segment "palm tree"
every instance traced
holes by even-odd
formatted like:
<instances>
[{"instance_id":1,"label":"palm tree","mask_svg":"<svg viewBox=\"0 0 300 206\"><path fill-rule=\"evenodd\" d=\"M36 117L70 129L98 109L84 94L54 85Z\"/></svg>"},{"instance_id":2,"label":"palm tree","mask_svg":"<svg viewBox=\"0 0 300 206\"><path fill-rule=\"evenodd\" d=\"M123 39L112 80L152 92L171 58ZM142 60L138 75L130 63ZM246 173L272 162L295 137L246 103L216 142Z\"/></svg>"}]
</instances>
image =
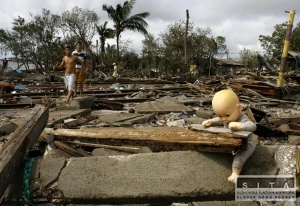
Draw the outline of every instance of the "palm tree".
<instances>
[{"instance_id":1,"label":"palm tree","mask_svg":"<svg viewBox=\"0 0 300 206\"><path fill-rule=\"evenodd\" d=\"M107 38L114 38L114 30L110 28L106 28L108 22L106 20L103 25L97 26L99 25L95 25L98 33L100 37L100 43L101 53L104 53L105 51L105 42Z\"/></svg>"},{"instance_id":2,"label":"palm tree","mask_svg":"<svg viewBox=\"0 0 300 206\"><path fill-rule=\"evenodd\" d=\"M130 16L133 6L136 1L137 0L132 0L128 1L125 1L123 5L117 4L116 8L114 8L105 4L103 5L102 9L108 13L108 16L114 23L115 32L117 44L117 57L119 62L119 41L121 33L126 30L136 31L140 32L145 35L149 34L148 33L146 29L148 26L148 24L144 19L150 15L150 13L149 12L145 12L137 14Z\"/></svg>"}]
</instances>

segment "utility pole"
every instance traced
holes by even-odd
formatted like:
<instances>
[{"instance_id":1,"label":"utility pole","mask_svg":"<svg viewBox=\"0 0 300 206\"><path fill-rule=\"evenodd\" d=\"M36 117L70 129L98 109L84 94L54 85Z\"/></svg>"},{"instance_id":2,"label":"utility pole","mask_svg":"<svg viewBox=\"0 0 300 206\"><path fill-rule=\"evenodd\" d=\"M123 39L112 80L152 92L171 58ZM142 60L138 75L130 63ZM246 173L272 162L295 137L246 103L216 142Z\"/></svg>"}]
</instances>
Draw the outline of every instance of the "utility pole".
<instances>
[{"instance_id":1,"label":"utility pole","mask_svg":"<svg viewBox=\"0 0 300 206\"><path fill-rule=\"evenodd\" d=\"M184 55L185 65L187 65L187 37L188 31L189 17L189 12L190 11L186 10L186 27L185 31L184 46Z\"/></svg>"},{"instance_id":2,"label":"utility pole","mask_svg":"<svg viewBox=\"0 0 300 206\"><path fill-rule=\"evenodd\" d=\"M286 36L285 37L283 50L282 54L280 67L279 76L277 84L278 87L281 87L283 84L284 74L287 60L289 47L290 43L290 39L292 31L293 23L295 14L295 10L291 10L290 12L289 10L289 18L286 32Z\"/></svg>"}]
</instances>

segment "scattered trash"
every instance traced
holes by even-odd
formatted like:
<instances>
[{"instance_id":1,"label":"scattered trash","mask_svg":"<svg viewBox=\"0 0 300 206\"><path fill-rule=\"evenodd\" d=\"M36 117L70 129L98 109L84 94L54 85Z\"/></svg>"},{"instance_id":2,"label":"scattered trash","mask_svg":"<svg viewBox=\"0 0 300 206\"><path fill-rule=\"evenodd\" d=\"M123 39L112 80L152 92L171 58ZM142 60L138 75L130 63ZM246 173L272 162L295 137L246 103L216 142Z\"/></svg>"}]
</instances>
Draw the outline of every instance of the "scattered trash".
<instances>
[{"instance_id":1,"label":"scattered trash","mask_svg":"<svg viewBox=\"0 0 300 206\"><path fill-rule=\"evenodd\" d=\"M199 84L201 82L197 79L193 84Z\"/></svg>"}]
</instances>

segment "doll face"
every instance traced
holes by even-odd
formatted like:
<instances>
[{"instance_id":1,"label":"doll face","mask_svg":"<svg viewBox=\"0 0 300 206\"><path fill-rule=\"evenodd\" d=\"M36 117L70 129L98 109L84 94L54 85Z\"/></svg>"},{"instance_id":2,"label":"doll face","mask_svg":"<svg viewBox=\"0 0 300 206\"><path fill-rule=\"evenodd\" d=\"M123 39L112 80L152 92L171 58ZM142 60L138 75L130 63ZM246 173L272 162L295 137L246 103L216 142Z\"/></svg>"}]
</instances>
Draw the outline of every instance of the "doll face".
<instances>
[{"instance_id":1,"label":"doll face","mask_svg":"<svg viewBox=\"0 0 300 206\"><path fill-rule=\"evenodd\" d=\"M212 106L215 113L215 114L219 116L221 122L227 123L234 122L238 119L241 114L242 108L242 107L237 96L233 91L229 90L222 90L218 92L217 92L213 98L212 102Z\"/></svg>"},{"instance_id":2,"label":"doll face","mask_svg":"<svg viewBox=\"0 0 300 206\"><path fill-rule=\"evenodd\" d=\"M220 121L226 123L234 122L240 117L241 113L241 109L239 104L235 105L233 105L233 106L229 108L227 107L222 110L221 110L217 112L215 112L219 117Z\"/></svg>"}]
</instances>

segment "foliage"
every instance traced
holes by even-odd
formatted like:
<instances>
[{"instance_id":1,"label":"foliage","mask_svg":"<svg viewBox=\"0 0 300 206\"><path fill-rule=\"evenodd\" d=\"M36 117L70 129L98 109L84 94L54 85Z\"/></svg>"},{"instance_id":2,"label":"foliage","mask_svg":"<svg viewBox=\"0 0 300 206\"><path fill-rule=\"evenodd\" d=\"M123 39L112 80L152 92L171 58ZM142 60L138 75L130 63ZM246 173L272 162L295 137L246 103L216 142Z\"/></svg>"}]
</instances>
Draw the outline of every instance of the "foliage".
<instances>
[{"instance_id":1,"label":"foliage","mask_svg":"<svg viewBox=\"0 0 300 206\"><path fill-rule=\"evenodd\" d=\"M159 39L154 37L154 35L150 34L148 34L142 42L143 44L142 52L142 56L140 64L140 67L142 75L140 76L145 76L152 77L151 72L157 72L159 71L159 67L158 64L160 61L160 57L161 55L160 50Z\"/></svg>"},{"instance_id":2,"label":"foliage","mask_svg":"<svg viewBox=\"0 0 300 206\"><path fill-rule=\"evenodd\" d=\"M286 23L281 23L283 24L279 24L275 25L274 30L271 36L260 36L259 39L263 48L266 52L265 55L269 60L271 64L280 65L280 62L283 48L284 44L284 40L286 35ZM292 33L290 41L290 46L289 50L292 51L300 51L300 21L292 31ZM293 68L294 66L289 65L288 68Z\"/></svg>"},{"instance_id":3,"label":"foliage","mask_svg":"<svg viewBox=\"0 0 300 206\"><path fill-rule=\"evenodd\" d=\"M108 22L106 21L105 20L104 24L100 25L101 26L95 25L96 27L97 32L99 36L100 42L101 53L105 52L105 43L107 38L114 38L114 30L110 28L107 28L107 26Z\"/></svg>"},{"instance_id":4,"label":"foliage","mask_svg":"<svg viewBox=\"0 0 300 206\"><path fill-rule=\"evenodd\" d=\"M300 51L300 22L298 22L294 28L292 33L291 38L290 50L295 51Z\"/></svg>"},{"instance_id":5,"label":"foliage","mask_svg":"<svg viewBox=\"0 0 300 206\"><path fill-rule=\"evenodd\" d=\"M28 68L28 63L33 63L39 69L51 69L52 65L60 61L63 55L63 48L67 43L75 47L75 43L79 40L83 42L84 46L93 62L92 66L94 69L95 51L101 68L110 68L113 62L117 62L119 66L132 75L146 76L151 77L155 73L159 73L170 76L190 74L189 69L190 65L197 65L197 75L206 75L214 74L216 66L217 58L226 51L226 39L222 36L214 36L210 28L202 28L196 27L193 23L189 23L188 27L186 46L187 50L187 61L185 64L185 44L186 26L184 21L175 22L171 24L157 36L148 33L147 29L148 25L144 19L150 15L148 12L144 12L132 15L132 10L136 0L130 0L112 7L104 4L101 9L106 11L108 16L113 22L114 28L107 28L108 21L103 22L99 22L100 17L93 11L76 7L70 11L66 11L59 15L52 14L48 9L42 9L41 13L34 16L31 14L32 20L28 21L22 17L18 16L12 23L12 29L8 31L0 28L0 44L2 53L11 53L20 64L24 64ZM286 24L275 25L273 33L269 36L260 36L259 39L265 52L264 57L268 61L273 65L279 65L286 31ZM129 40L120 39L122 33L127 30L136 31L145 35L143 42L142 53L139 55L129 47ZM246 68L253 68L257 67L257 51L253 51L244 48L240 53L241 60ZM300 51L300 21L293 29L291 39L290 50ZM105 45L108 38L116 38L116 45ZM92 41L95 37L100 40L100 53L99 55L98 45L93 45ZM294 68L293 64L288 67Z\"/></svg>"},{"instance_id":6,"label":"foliage","mask_svg":"<svg viewBox=\"0 0 300 206\"><path fill-rule=\"evenodd\" d=\"M79 41L82 41L86 48L89 48L92 42L93 41L91 41L94 36L96 32L96 30L95 25L98 23L99 19L98 15L93 11L87 9L83 9L76 6L71 11L66 11L62 13L62 28L65 34L69 36L76 35Z\"/></svg>"},{"instance_id":7,"label":"foliage","mask_svg":"<svg viewBox=\"0 0 300 206\"><path fill-rule=\"evenodd\" d=\"M251 69L256 68L258 67L258 63L257 56L259 53L258 51L252 51L248 49L244 48L242 48L244 49L239 52L241 61L242 63L246 69Z\"/></svg>"},{"instance_id":8,"label":"foliage","mask_svg":"<svg viewBox=\"0 0 300 206\"><path fill-rule=\"evenodd\" d=\"M160 34L160 41L156 40L156 42L161 42L161 44L154 47L157 48L156 54L159 54L159 62L156 61L155 63L165 75L185 74L189 73L189 65L196 64L198 67L198 73L206 74L210 74L211 70L214 66L215 60L215 56L217 56L219 52L226 50L225 37L220 36L214 37L210 29L210 28L203 29L201 28L194 28L194 26L191 22L188 27L187 50L187 65L185 65L184 56L184 39L186 26L184 21L179 21L179 22L169 25L165 31ZM151 52L153 53L153 49Z\"/></svg>"},{"instance_id":9,"label":"foliage","mask_svg":"<svg viewBox=\"0 0 300 206\"><path fill-rule=\"evenodd\" d=\"M286 31L285 24L278 24L273 28L275 28L274 33L273 31L272 36L260 36L259 39L261 43L261 45L264 49L266 51L265 56L267 58L268 58L271 64L279 64L280 59L278 58L281 56L284 40Z\"/></svg>"},{"instance_id":10,"label":"foliage","mask_svg":"<svg viewBox=\"0 0 300 206\"><path fill-rule=\"evenodd\" d=\"M120 50L119 45L120 37L121 33L125 31L126 30L136 31L146 35L148 33L146 29L148 27L148 23L144 19L150 15L150 13L148 12L144 12L136 14L130 16L133 6L136 1L135 0L131 0L129 1L125 1L123 5L119 4L116 5L116 8L109 6L105 4L103 5L102 9L107 12L109 18L114 22L115 32L117 46L118 58L118 62L120 59Z\"/></svg>"}]
</instances>

